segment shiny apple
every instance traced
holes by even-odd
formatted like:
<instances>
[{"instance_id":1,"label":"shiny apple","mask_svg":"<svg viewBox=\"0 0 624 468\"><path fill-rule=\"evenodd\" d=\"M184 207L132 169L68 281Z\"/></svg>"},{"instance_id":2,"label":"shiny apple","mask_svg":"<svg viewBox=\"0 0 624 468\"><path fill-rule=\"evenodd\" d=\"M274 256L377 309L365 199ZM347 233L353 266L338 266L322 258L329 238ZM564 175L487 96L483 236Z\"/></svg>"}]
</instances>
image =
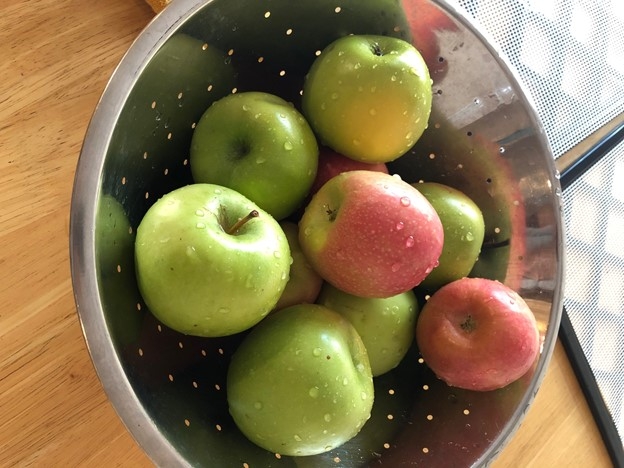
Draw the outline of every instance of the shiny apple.
<instances>
[{"instance_id":1,"label":"shiny apple","mask_svg":"<svg viewBox=\"0 0 624 468\"><path fill-rule=\"evenodd\" d=\"M326 283L323 287L316 303L323 305L347 318L358 332L366 348L370 363L373 376L377 377L397 367L408 351L413 341L417 315L419 307L414 291L410 290L388 298L364 298L348 294Z\"/></svg>"},{"instance_id":2,"label":"shiny apple","mask_svg":"<svg viewBox=\"0 0 624 468\"><path fill-rule=\"evenodd\" d=\"M432 206L420 192L398 177L378 172L360 170L342 173L328 181L312 198L299 222L299 239L303 252L320 276L337 288L355 296L380 298L393 296L416 287L436 265L442 250L444 233L440 219Z\"/></svg>"},{"instance_id":3,"label":"shiny apple","mask_svg":"<svg viewBox=\"0 0 624 468\"><path fill-rule=\"evenodd\" d=\"M276 95L260 92L246 92L228 95L214 103L206 110L197 124L191 141L189 161L194 181L201 183L211 183L225 186L240 192L279 221L298 209L308 194L316 175L318 156L318 149L316 138L305 119L292 105Z\"/></svg>"},{"instance_id":4,"label":"shiny apple","mask_svg":"<svg viewBox=\"0 0 624 468\"><path fill-rule=\"evenodd\" d=\"M427 66L418 50L408 42L394 37L373 35L349 35L338 39L325 48L312 65L304 81L302 104L303 112L323 144L344 155L363 162L376 163L392 161L407 152L415 143L427 127L432 103L431 80Z\"/></svg>"},{"instance_id":5,"label":"shiny apple","mask_svg":"<svg viewBox=\"0 0 624 468\"><path fill-rule=\"evenodd\" d=\"M452 281L469 275L478 258L483 244L485 229L484 219L481 211L474 201L462 192L447 185L431 182L412 184L415 188L425 196L435 209L441 220L444 230L444 244L442 253L439 259L439 264L423 281L419 286L425 289L432 291Z\"/></svg>"},{"instance_id":6,"label":"shiny apple","mask_svg":"<svg viewBox=\"0 0 624 468\"><path fill-rule=\"evenodd\" d=\"M284 455L313 455L329 451L354 437L361 429L370 416L374 398L373 380L366 350L357 332L349 322L340 315L320 305L302 304L281 310L266 318L247 335L232 357L227 376L227 397L230 413L239 429L253 442L267 450Z\"/></svg>"},{"instance_id":7,"label":"shiny apple","mask_svg":"<svg viewBox=\"0 0 624 468\"><path fill-rule=\"evenodd\" d=\"M416 326L416 342L425 362L437 376L449 385L471 390L486 391L502 388L519 379L532 367L540 351L540 337L535 318L529 307L519 294L498 281L480 278L463 278L443 286L430 297L421 310Z\"/></svg>"},{"instance_id":8,"label":"shiny apple","mask_svg":"<svg viewBox=\"0 0 624 468\"><path fill-rule=\"evenodd\" d=\"M276 304L288 280L291 259L288 242L283 231L275 219L238 192L221 186L209 184L192 184L169 192L152 205L142 219L137 230L135 244L135 266L139 289L151 312L168 327L185 334L208 337L226 336L248 329L268 314Z\"/></svg>"}]
</instances>

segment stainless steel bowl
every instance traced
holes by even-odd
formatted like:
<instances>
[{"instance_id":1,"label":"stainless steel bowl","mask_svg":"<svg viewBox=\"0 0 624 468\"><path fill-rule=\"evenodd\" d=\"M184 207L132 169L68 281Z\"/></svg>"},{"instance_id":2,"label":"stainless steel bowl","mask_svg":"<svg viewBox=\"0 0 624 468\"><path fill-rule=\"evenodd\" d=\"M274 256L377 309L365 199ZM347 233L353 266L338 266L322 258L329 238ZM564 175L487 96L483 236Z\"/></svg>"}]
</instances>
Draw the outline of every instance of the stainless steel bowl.
<instances>
[{"instance_id":1,"label":"stainless steel bowl","mask_svg":"<svg viewBox=\"0 0 624 468\"><path fill-rule=\"evenodd\" d=\"M237 337L207 340L179 335L155 321L142 301L134 279L133 244L136 227L149 206L167 191L191 181L187 157L194 124L208 104L228 93L253 89L275 92L298 103L301 80L317 52L333 39L352 32L394 35L411 40L415 0L313 0L294 3L284 0L176 0L143 31L119 64L97 106L85 138L76 173L71 213L71 265L77 307L93 362L107 394L126 426L153 461L162 466L367 466L468 466L485 464L496 456L518 427L543 378L556 338L562 306L562 236L560 189L552 155L530 98L499 50L465 15L443 0L431 1L453 25L432 34L446 72L434 74L434 106L428 130L414 148L389 167L408 181L427 180L443 182L463 190L481 206L486 222L486 244L473 274L501 280L522 294L537 316L543 339L542 353L534 369L521 380L497 392L479 393L450 388L435 378L413 349L407 364L377 380L375 412L360 435L340 448L316 457L292 458L265 452L247 441L236 429L228 415L225 394L225 371Z\"/></svg>"}]
</instances>

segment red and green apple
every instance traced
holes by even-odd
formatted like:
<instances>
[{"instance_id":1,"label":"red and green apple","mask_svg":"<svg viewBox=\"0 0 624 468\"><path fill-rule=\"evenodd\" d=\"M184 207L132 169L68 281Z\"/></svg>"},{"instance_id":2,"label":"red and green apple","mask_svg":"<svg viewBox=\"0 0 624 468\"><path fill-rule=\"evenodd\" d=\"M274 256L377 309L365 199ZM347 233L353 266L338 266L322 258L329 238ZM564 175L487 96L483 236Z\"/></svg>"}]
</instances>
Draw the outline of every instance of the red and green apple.
<instances>
[{"instance_id":1,"label":"red and green apple","mask_svg":"<svg viewBox=\"0 0 624 468\"><path fill-rule=\"evenodd\" d=\"M522 377L533 365L540 351L540 337L535 317L529 307L518 293L498 281L481 278L463 278L445 285L434 293L423 306L417 322L416 341L425 362L435 374L449 385L470 390L487 391L504 387Z\"/></svg>"},{"instance_id":2,"label":"red and green apple","mask_svg":"<svg viewBox=\"0 0 624 468\"><path fill-rule=\"evenodd\" d=\"M378 172L360 170L342 173L329 180L312 198L299 222L299 240L304 253L315 270L328 282L337 288L355 296L380 298L393 296L414 288L428 275L437 264L442 248L444 235L441 221L434 208L418 190L398 177Z\"/></svg>"}]
</instances>

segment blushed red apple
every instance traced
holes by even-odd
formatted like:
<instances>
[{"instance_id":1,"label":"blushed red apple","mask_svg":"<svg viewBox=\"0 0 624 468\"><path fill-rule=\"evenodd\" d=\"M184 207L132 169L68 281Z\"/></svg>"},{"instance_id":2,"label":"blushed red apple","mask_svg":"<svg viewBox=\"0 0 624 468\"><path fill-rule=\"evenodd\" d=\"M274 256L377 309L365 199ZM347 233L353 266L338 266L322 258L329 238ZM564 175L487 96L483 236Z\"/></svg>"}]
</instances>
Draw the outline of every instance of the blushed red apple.
<instances>
[{"instance_id":1,"label":"blushed red apple","mask_svg":"<svg viewBox=\"0 0 624 468\"><path fill-rule=\"evenodd\" d=\"M355 296L384 298L399 294L417 286L436 265L442 250L444 233L440 219L434 208L420 192L398 177L382 173L361 170L342 173L328 181L312 198L299 223L299 239L303 252L318 273L335 287Z\"/></svg>"},{"instance_id":2,"label":"blushed red apple","mask_svg":"<svg viewBox=\"0 0 624 468\"><path fill-rule=\"evenodd\" d=\"M316 177L312 185L310 192L312 194L316 193L320 187L333 177L341 173L356 170L367 170L381 172L388 174L388 170L385 163L368 163L357 161L338 153L331 149L326 147L320 147L319 152L318 167Z\"/></svg>"},{"instance_id":3,"label":"blushed red apple","mask_svg":"<svg viewBox=\"0 0 624 468\"><path fill-rule=\"evenodd\" d=\"M539 353L540 347L539 332L534 315L522 297L513 290L498 281L481 278L463 278L445 285L433 294L422 308L416 327L416 340L424 361L437 376L449 385L471 390L486 391L501 388L519 379L531 368Z\"/></svg>"}]
</instances>

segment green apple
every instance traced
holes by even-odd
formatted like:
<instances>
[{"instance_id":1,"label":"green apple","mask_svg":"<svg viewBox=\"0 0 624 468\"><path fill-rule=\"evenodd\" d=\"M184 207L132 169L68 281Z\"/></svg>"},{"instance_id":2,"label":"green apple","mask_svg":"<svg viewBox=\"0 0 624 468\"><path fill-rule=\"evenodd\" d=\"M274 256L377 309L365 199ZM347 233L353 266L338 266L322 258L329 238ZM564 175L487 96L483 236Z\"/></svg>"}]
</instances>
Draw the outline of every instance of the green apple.
<instances>
[{"instance_id":1,"label":"green apple","mask_svg":"<svg viewBox=\"0 0 624 468\"><path fill-rule=\"evenodd\" d=\"M230 94L216 102L207 109L196 126L190 146L190 164L194 182L219 184L240 192L278 220L285 218L297 209L303 202L315 178L318 164L318 147L315 136L304 117L289 103L275 95L258 92Z\"/></svg>"},{"instance_id":2,"label":"green apple","mask_svg":"<svg viewBox=\"0 0 624 468\"><path fill-rule=\"evenodd\" d=\"M391 161L406 153L415 143L427 127L432 103L431 79L426 64L416 48L404 40L392 37L371 35L351 35L340 38L329 45L314 62L304 82L302 105L303 112L323 144L346 156L366 163L383 163Z\"/></svg>"},{"instance_id":3,"label":"green apple","mask_svg":"<svg viewBox=\"0 0 624 468\"><path fill-rule=\"evenodd\" d=\"M191 184L170 192L153 204L144 216L137 230L135 245L136 272L140 291L151 312L168 327L185 334L210 337L230 335L250 328L270 312L277 302L288 280L291 257L287 239L278 223L270 215L236 191L214 184Z\"/></svg>"},{"instance_id":4,"label":"green apple","mask_svg":"<svg viewBox=\"0 0 624 468\"><path fill-rule=\"evenodd\" d=\"M379 376L395 368L401 361L409 349L413 341L418 309L418 303L415 295L412 290L387 298L365 298L352 295L342 291L326 283L321 290L317 302L322 305L340 314L350 321L359 334L366 348L370 363L373 376Z\"/></svg>"},{"instance_id":5,"label":"green apple","mask_svg":"<svg viewBox=\"0 0 624 468\"><path fill-rule=\"evenodd\" d=\"M288 241L293 261L290 270L290 278L274 310L279 310L289 306L305 303L314 303L321 289L323 282L322 278L318 274L312 267L301 249L298 238L298 225L291 221L284 221L280 223Z\"/></svg>"},{"instance_id":6,"label":"green apple","mask_svg":"<svg viewBox=\"0 0 624 468\"><path fill-rule=\"evenodd\" d=\"M268 450L282 454L303 456L323 453L341 445L356 435L370 416L374 398L373 378L366 350L359 335L350 322L337 313L316 304L301 304L284 309L266 318L247 335L232 357L227 376L227 395L230 413L238 427L251 441Z\"/></svg>"},{"instance_id":7,"label":"green apple","mask_svg":"<svg viewBox=\"0 0 624 468\"><path fill-rule=\"evenodd\" d=\"M420 287L429 290L434 290L454 280L468 276L479 256L484 238L485 228L484 219L481 211L474 201L462 192L452 187L439 183L428 182L424 183L414 183L413 186L421 192L434 208L441 219L444 230L444 239L443 250L439 260L439 265L421 282Z\"/></svg>"}]
</instances>

